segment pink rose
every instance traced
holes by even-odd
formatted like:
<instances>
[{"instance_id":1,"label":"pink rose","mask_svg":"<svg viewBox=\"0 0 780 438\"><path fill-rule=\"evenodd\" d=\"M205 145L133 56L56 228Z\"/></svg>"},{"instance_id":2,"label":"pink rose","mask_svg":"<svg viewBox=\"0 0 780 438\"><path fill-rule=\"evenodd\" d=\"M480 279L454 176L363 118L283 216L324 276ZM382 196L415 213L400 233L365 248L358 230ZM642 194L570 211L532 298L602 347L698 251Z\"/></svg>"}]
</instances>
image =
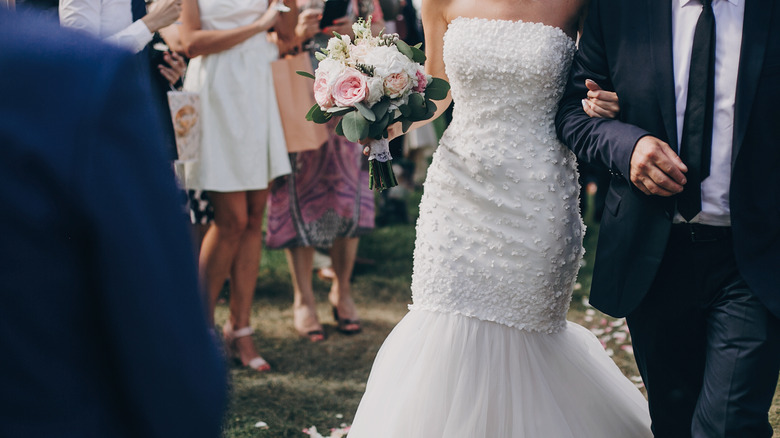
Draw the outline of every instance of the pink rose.
<instances>
[{"instance_id":1,"label":"pink rose","mask_svg":"<svg viewBox=\"0 0 780 438\"><path fill-rule=\"evenodd\" d=\"M395 73L388 75L385 79L384 84L385 94L389 96L392 99L398 98L406 91L407 91L410 85L410 80L407 74L403 72L399 73Z\"/></svg>"},{"instance_id":2,"label":"pink rose","mask_svg":"<svg viewBox=\"0 0 780 438\"><path fill-rule=\"evenodd\" d=\"M330 86L328 84L328 78L325 76L319 76L315 79L314 88L314 94L315 100L319 105L323 109L327 109L333 107L334 102Z\"/></svg>"},{"instance_id":3,"label":"pink rose","mask_svg":"<svg viewBox=\"0 0 780 438\"><path fill-rule=\"evenodd\" d=\"M353 68L346 68L341 74L335 82L333 86L332 92L336 105L346 107L354 106L355 103L363 101L367 95L367 82L365 76L360 72Z\"/></svg>"},{"instance_id":4,"label":"pink rose","mask_svg":"<svg viewBox=\"0 0 780 438\"><path fill-rule=\"evenodd\" d=\"M417 85L414 87L413 91L420 93L424 92L427 86L427 80L426 76L424 72L418 69L416 73Z\"/></svg>"}]
</instances>

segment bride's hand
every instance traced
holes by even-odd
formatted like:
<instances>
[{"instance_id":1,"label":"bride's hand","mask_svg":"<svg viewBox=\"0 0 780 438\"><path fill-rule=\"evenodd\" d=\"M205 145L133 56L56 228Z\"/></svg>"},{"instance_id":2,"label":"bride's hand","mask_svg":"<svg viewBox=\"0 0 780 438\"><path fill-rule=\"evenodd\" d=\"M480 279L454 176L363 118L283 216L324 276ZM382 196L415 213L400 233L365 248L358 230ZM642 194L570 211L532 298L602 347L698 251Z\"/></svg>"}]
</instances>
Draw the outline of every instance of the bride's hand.
<instances>
[{"instance_id":1,"label":"bride's hand","mask_svg":"<svg viewBox=\"0 0 780 438\"><path fill-rule=\"evenodd\" d=\"M616 93L604 90L594 81L587 79L585 84L589 91L587 92L588 99L582 99L583 110L591 117L605 118L612 119L616 118L620 110L618 97Z\"/></svg>"},{"instance_id":2,"label":"bride's hand","mask_svg":"<svg viewBox=\"0 0 780 438\"><path fill-rule=\"evenodd\" d=\"M402 124L399 122L397 122L387 127L388 135L388 141L392 140L399 136L404 134L402 128ZM373 138L364 138L359 141L360 144L364 146L363 153L365 156L369 156L370 150L368 144Z\"/></svg>"}]
</instances>

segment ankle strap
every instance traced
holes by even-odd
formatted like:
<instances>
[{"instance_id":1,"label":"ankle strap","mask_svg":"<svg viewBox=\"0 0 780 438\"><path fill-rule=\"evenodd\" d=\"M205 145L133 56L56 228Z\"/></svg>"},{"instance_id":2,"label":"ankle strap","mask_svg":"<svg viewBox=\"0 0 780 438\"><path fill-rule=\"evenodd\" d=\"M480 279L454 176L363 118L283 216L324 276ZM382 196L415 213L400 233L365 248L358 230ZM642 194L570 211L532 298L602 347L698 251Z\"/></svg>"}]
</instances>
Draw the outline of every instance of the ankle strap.
<instances>
[{"instance_id":1,"label":"ankle strap","mask_svg":"<svg viewBox=\"0 0 780 438\"><path fill-rule=\"evenodd\" d=\"M251 335L255 332L254 331L253 327L249 326L238 329L232 332L232 335L234 339Z\"/></svg>"}]
</instances>

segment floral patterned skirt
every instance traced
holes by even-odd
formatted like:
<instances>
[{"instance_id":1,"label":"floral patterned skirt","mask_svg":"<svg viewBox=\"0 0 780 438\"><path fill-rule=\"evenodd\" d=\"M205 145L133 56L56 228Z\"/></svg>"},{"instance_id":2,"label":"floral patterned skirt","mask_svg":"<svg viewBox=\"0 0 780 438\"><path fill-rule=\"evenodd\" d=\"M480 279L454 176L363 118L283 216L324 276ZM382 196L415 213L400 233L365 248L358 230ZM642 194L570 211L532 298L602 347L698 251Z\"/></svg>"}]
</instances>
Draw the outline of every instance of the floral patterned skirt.
<instances>
[{"instance_id":1,"label":"floral patterned skirt","mask_svg":"<svg viewBox=\"0 0 780 438\"><path fill-rule=\"evenodd\" d=\"M272 184L269 199L266 244L271 249L299 247L329 248L337 237L357 237L374 229L374 194L368 187L367 159L362 154L362 146L338 136L331 130L330 138L319 149L290 154L292 174L278 178Z\"/></svg>"}]
</instances>

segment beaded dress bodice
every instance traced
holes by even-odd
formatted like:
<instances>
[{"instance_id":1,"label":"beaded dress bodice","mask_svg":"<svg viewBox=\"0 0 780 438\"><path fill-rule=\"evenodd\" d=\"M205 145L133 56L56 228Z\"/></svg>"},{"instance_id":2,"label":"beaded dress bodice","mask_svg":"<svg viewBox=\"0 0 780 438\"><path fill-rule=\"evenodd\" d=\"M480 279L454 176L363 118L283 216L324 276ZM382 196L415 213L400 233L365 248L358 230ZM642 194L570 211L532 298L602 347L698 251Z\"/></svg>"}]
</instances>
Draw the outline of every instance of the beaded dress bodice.
<instances>
[{"instance_id":1,"label":"beaded dress bodice","mask_svg":"<svg viewBox=\"0 0 780 438\"><path fill-rule=\"evenodd\" d=\"M554 118L575 49L574 41L558 28L538 23L460 17L452 21L445 35L443 54L455 104L452 122L443 136L428 173L418 221L412 286L413 302L411 308L460 314L532 331L553 333L565 327L565 318L581 257L584 228L578 210L579 187L574 155L555 138Z\"/></svg>"}]
</instances>

